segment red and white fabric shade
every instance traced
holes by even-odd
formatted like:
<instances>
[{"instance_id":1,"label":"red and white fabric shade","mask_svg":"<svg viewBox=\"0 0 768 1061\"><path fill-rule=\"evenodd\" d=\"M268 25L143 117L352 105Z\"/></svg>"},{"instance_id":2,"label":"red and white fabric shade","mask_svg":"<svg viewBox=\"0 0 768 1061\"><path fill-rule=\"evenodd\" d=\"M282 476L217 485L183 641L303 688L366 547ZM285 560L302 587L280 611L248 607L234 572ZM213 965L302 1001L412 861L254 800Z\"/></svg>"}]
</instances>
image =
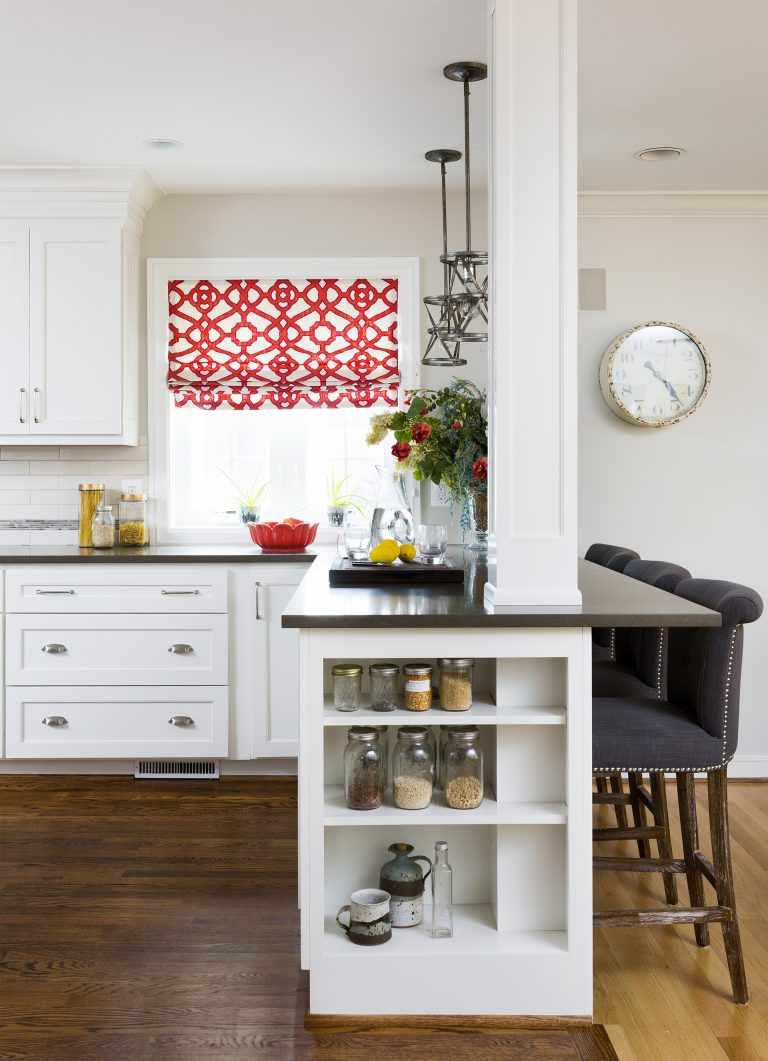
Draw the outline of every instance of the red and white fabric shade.
<instances>
[{"instance_id":1,"label":"red and white fabric shade","mask_svg":"<svg viewBox=\"0 0 768 1061\"><path fill-rule=\"evenodd\" d=\"M397 325L398 315L398 280L360 278L356 279L299 279L173 280L168 283L169 340L167 381L177 407L191 405L207 410L277 408L397 405L399 378Z\"/></svg>"}]
</instances>

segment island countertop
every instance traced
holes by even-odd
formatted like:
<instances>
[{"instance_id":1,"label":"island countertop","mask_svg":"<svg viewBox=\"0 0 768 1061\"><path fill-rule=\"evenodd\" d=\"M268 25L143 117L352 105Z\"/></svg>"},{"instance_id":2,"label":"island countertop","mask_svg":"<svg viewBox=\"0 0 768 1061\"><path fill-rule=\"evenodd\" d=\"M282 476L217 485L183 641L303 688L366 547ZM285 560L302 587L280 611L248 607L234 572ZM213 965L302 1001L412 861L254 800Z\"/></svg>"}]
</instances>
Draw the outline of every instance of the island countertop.
<instances>
[{"instance_id":1,"label":"island countertop","mask_svg":"<svg viewBox=\"0 0 768 1061\"><path fill-rule=\"evenodd\" d=\"M721 614L585 560L579 560L579 585L582 595L582 606L530 606L495 609L484 600L484 587L494 566L466 550L455 549L450 554L465 565L464 585L436 585L432 587L331 587L328 582L328 560L321 556L307 573L283 613L282 627L305 629L355 628L500 627L721 626Z\"/></svg>"},{"instance_id":2,"label":"island countertop","mask_svg":"<svg viewBox=\"0 0 768 1061\"><path fill-rule=\"evenodd\" d=\"M0 567L13 564L118 564L145 563L162 564L193 563L197 564L212 563L285 563L310 565L319 554L313 549L298 553L292 552L264 552L256 545L150 545L142 547L99 549L49 545L30 546L26 545L0 547Z\"/></svg>"}]
</instances>

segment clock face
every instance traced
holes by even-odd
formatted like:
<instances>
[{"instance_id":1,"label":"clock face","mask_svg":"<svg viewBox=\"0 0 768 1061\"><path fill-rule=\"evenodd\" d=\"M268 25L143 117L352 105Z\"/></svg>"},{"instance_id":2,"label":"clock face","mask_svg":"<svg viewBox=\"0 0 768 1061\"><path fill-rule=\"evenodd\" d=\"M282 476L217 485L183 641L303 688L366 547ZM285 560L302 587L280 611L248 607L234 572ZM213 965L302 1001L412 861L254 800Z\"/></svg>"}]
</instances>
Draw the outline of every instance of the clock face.
<instances>
[{"instance_id":1,"label":"clock face","mask_svg":"<svg viewBox=\"0 0 768 1061\"><path fill-rule=\"evenodd\" d=\"M636 328L619 339L606 352L601 369L601 385L604 396L615 412L631 422L647 426L663 426L677 422L691 413L703 400L709 387L710 365L704 349L691 334L675 326L655 322Z\"/></svg>"}]
</instances>

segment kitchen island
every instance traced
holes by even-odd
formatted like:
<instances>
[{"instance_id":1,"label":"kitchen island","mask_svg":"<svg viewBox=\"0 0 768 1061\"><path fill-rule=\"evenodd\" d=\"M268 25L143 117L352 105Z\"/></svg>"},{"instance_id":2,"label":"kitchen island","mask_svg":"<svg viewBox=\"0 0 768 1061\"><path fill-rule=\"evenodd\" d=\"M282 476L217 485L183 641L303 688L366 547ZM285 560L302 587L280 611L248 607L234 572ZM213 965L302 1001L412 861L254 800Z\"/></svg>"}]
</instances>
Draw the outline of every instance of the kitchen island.
<instances>
[{"instance_id":1,"label":"kitchen island","mask_svg":"<svg viewBox=\"0 0 768 1061\"><path fill-rule=\"evenodd\" d=\"M464 586L424 588L329 588L326 563L314 563L283 613L283 626L300 630L300 893L302 913L302 966L310 971L310 1014L531 1016L590 1020L592 1008L591 791L591 627L596 626L720 625L719 614L587 562L580 563L581 606L492 608L483 600L489 565L466 552ZM388 792L380 809L351 811L344 801L341 764L349 724L388 725L391 746L397 726L416 722L433 726L473 723L480 728L485 764L486 797L475 810L452 810L436 788L430 807L416 811L397 809ZM335 913L358 887L375 887L390 844L404 841L431 857L437 840L447 840L454 877L455 930L451 939L431 939L429 906L423 925L393 931L393 940L380 947L356 947L335 924ZM476 659L474 703L467 712L374 712L365 704L351 715L333 708L330 669L335 662L359 662L365 671L373 661L406 662L468 656Z\"/></svg>"}]
</instances>

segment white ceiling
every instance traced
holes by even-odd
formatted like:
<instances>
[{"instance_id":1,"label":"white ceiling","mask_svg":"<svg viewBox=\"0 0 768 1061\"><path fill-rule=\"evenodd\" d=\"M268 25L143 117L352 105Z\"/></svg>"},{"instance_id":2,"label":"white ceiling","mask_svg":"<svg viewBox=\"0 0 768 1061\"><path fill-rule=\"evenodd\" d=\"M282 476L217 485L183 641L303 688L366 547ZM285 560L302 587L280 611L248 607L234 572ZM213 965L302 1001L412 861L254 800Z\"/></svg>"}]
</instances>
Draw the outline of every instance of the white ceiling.
<instances>
[{"instance_id":1,"label":"white ceiling","mask_svg":"<svg viewBox=\"0 0 768 1061\"><path fill-rule=\"evenodd\" d=\"M452 60L485 58L485 0L130 0L129 4L98 0L0 0L2 31L0 35L0 166L118 165L148 167L167 192L318 189L437 188L437 169L422 158L429 147L462 146L461 87L442 78L441 67ZM768 83L763 56L768 33L768 0L579 0L580 187L584 190L768 190ZM484 181L487 84L473 86L473 170L477 187ZM688 156L674 163L640 163L631 156L641 148L668 144L686 147ZM141 146L151 136L183 140L184 151L160 155ZM451 174L454 189L462 188L458 165Z\"/></svg>"}]
</instances>

